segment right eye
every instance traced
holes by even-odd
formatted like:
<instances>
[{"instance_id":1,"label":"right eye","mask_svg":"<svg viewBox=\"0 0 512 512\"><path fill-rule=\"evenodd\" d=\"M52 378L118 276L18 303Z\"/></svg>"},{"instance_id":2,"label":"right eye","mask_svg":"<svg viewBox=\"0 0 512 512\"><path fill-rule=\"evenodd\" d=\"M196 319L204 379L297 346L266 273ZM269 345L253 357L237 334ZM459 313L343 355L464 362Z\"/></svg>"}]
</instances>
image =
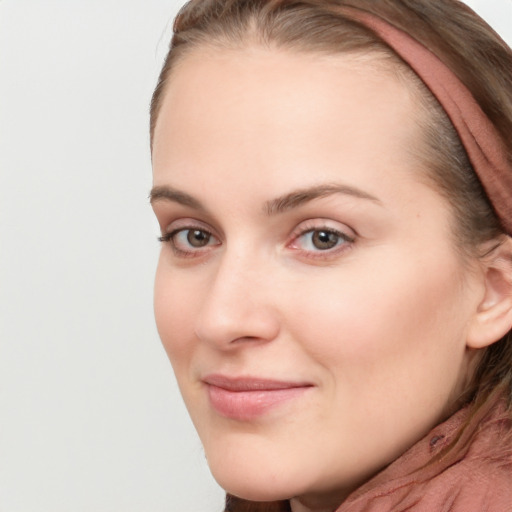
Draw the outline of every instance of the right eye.
<instances>
[{"instance_id":1,"label":"right eye","mask_svg":"<svg viewBox=\"0 0 512 512\"><path fill-rule=\"evenodd\" d=\"M186 257L194 256L200 254L201 250L207 247L212 246L220 245L220 241L208 231L202 228L196 227L184 227L172 231L159 237L159 241L170 244L174 252L177 256Z\"/></svg>"}]
</instances>

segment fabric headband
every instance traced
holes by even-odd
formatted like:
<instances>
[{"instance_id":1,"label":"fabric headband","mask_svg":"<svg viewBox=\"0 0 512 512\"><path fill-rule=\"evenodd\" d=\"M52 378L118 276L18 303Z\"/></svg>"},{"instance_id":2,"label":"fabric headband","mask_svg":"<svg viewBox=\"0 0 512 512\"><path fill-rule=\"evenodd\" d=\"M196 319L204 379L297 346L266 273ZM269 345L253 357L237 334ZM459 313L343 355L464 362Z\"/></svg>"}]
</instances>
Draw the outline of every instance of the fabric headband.
<instances>
[{"instance_id":1,"label":"fabric headband","mask_svg":"<svg viewBox=\"0 0 512 512\"><path fill-rule=\"evenodd\" d=\"M507 149L495 127L480 107L468 89L454 73L435 55L427 48L408 34L375 15L365 11L350 8L346 10L351 17L373 31L386 43L410 66L435 96L447 114L456 130L478 177L484 188L505 231L512 236L512 165L507 156Z\"/></svg>"}]
</instances>

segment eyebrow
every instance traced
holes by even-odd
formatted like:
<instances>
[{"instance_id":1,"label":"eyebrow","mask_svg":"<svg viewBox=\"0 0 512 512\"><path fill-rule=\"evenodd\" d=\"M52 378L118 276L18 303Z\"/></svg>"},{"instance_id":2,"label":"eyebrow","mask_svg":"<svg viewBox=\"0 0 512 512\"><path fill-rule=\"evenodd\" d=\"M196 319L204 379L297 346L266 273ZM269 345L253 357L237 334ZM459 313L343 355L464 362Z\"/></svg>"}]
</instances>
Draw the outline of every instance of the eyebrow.
<instances>
[{"instance_id":1,"label":"eyebrow","mask_svg":"<svg viewBox=\"0 0 512 512\"><path fill-rule=\"evenodd\" d=\"M321 185L298 189L274 199L265 202L264 210L269 216L280 214L300 206L313 200L336 194L348 195L360 199L365 199L380 204L382 203L378 198L366 192L352 186L341 184L323 184ZM150 191L149 198L151 204L161 200L171 201L201 211L206 211L206 209L199 200L184 192L168 186L156 186Z\"/></svg>"},{"instance_id":2,"label":"eyebrow","mask_svg":"<svg viewBox=\"0 0 512 512\"><path fill-rule=\"evenodd\" d=\"M381 201L376 197L366 192L352 186L341 184L324 184L320 185L296 190L267 202L265 208L268 215L279 214L298 207L313 200L336 194L342 194L361 199L369 200L376 203L381 204Z\"/></svg>"},{"instance_id":3,"label":"eyebrow","mask_svg":"<svg viewBox=\"0 0 512 512\"><path fill-rule=\"evenodd\" d=\"M199 200L188 194L168 186L156 186L150 191L149 198L151 204L161 200L165 200L175 202L184 206L187 206L197 210L205 211L204 207Z\"/></svg>"}]
</instances>

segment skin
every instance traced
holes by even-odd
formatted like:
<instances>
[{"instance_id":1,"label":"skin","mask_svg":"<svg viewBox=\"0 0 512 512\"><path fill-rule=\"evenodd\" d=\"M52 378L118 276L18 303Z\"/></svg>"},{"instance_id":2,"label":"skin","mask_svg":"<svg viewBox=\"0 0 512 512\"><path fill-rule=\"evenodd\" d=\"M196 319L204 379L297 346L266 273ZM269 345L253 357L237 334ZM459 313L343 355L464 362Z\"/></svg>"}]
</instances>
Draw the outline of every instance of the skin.
<instances>
[{"instance_id":1,"label":"skin","mask_svg":"<svg viewBox=\"0 0 512 512\"><path fill-rule=\"evenodd\" d=\"M480 273L463 261L452 239L452 214L444 198L421 178L421 170L408 148L421 143L414 94L391 73L353 56L320 56L254 48L227 51L198 50L184 57L170 79L156 128L153 148L154 188L152 204L163 234L180 231L162 245L155 286L155 311L158 330L172 364L188 410L200 435L213 476L226 491L251 500L290 499L293 512L334 511L348 494L410 447L450 413L470 371L471 353L467 347L468 331L484 294ZM277 379L310 384L304 393L249 421L225 418L212 407L203 378L212 373ZM313 242L314 229L341 232L333 249L319 249ZM207 244L196 248L187 241L188 228L211 234ZM292 193L310 190L306 200L275 201ZM319 198L310 191L324 186Z\"/></svg>"}]
</instances>

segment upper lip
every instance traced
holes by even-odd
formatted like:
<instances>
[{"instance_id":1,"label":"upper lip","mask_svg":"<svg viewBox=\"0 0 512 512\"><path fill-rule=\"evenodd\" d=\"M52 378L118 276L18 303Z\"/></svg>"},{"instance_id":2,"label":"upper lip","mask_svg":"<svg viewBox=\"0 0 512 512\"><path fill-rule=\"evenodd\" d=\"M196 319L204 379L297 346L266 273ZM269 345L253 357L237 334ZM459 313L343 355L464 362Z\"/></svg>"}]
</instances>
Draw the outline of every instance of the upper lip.
<instances>
[{"instance_id":1,"label":"upper lip","mask_svg":"<svg viewBox=\"0 0 512 512\"><path fill-rule=\"evenodd\" d=\"M299 381L282 381L257 377L247 376L235 377L218 374L212 374L203 378L203 382L209 385L215 386L226 390L235 392L248 391L267 391L278 390L302 387L309 387L313 385L310 383Z\"/></svg>"}]
</instances>

